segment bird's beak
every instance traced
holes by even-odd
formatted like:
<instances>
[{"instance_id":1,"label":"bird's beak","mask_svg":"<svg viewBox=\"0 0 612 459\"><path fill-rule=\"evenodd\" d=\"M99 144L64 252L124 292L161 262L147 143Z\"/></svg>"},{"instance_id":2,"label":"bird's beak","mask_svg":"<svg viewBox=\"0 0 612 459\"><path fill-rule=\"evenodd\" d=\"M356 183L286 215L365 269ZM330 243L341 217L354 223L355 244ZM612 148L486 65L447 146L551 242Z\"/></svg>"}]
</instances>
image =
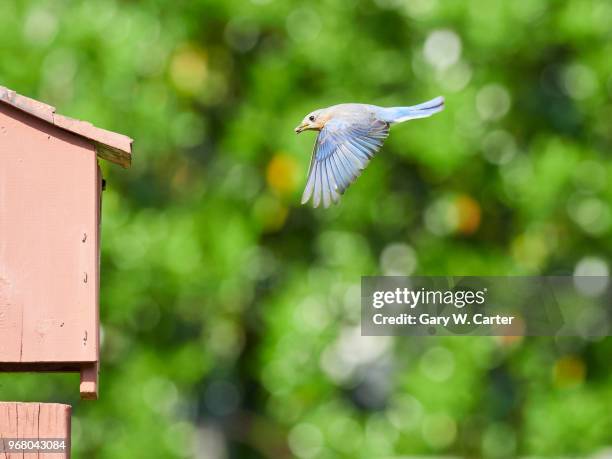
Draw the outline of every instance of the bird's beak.
<instances>
[{"instance_id":1,"label":"bird's beak","mask_svg":"<svg viewBox=\"0 0 612 459\"><path fill-rule=\"evenodd\" d=\"M300 133L307 128L308 125L306 123L302 123L296 127L295 130L296 134L298 134Z\"/></svg>"}]
</instances>

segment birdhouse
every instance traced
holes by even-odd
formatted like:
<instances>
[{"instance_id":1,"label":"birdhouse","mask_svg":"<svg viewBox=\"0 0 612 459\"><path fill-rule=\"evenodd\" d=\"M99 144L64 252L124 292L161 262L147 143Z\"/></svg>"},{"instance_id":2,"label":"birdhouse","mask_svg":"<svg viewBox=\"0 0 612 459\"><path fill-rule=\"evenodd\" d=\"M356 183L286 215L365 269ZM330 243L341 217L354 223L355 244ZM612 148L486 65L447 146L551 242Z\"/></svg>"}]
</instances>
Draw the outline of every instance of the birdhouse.
<instances>
[{"instance_id":1,"label":"birdhouse","mask_svg":"<svg viewBox=\"0 0 612 459\"><path fill-rule=\"evenodd\" d=\"M103 182L97 158L102 158L125 167L130 167L132 139L56 113L54 107L20 95L0 86L0 371L52 371L81 372L81 398L97 398L99 355L99 283L101 202Z\"/></svg>"}]
</instances>

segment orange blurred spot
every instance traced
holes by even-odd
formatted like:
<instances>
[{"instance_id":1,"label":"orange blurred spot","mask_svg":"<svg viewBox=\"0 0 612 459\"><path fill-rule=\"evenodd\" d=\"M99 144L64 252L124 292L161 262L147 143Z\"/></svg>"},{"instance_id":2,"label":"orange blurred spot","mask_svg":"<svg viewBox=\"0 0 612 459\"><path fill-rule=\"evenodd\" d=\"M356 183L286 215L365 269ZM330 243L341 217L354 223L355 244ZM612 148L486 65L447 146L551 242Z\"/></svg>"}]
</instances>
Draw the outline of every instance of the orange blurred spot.
<instances>
[{"instance_id":1,"label":"orange blurred spot","mask_svg":"<svg viewBox=\"0 0 612 459\"><path fill-rule=\"evenodd\" d=\"M566 356L559 359L555 364L553 370L553 380L556 386L565 388L579 385L584 381L586 374L586 368L584 362L579 358L575 356Z\"/></svg>"},{"instance_id":2,"label":"orange blurred spot","mask_svg":"<svg viewBox=\"0 0 612 459\"><path fill-rule=\"evenodd\" d=\"M481 209L479 203L469 195L460 195L455 200L454 205L456 209L458 218L457 226L456 228L457 232L468 235L474 233L479 228L481 220Z\"/></svg>"},{"instance_id":3,"label":"orange blurred spot","mask_svg":"<svg viewBox=\"0 0 612 459\"><path fill-rule=\"evenodd\" d=\"M266 177L268 185L279 194L290 194L295 190L297 183L297 165L295 160L291 157L285 154L280 153L274 155L267 166Z\"/></svg>"},{"instance_id":4,"label":"orange blurred spot","mask_svg":"<svg viewBox=\"0 0 612 459\"><path fill-rule=\"evenodd\" d=\"M512 346L516 344L518 344L522 342L524 338L523 336L508 336L504 335L497 338L497 340L501 346Z\"/></svg>"},{"instance_id":5,"label":"orange blurred spot","mask_svg":"<svg viewBox=\"0 0 612 459\"><path fill-rule=\"evenodd\" d=\"M505 335L499 336L498 341L502 346L511 346L523 342L526 326L524 320L520 315L516 315L512 324L513 325L500 327L506 332L509 330L516 334L510 335Z\"/></svg>"}]
</instances>

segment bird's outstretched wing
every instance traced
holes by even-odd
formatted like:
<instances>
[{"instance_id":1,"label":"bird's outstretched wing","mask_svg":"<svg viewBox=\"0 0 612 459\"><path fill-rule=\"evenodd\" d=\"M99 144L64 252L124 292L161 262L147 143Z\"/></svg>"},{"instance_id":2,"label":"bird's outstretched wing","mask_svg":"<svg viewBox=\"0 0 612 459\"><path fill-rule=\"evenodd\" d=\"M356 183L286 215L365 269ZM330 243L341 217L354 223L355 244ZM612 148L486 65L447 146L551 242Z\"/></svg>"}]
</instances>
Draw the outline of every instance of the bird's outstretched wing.
<instances>
[{"instance_id":1,"label":"bird's outstretched wing","mask_svg":"<svg viewBox=\"0 0 612 459\"><path fill-rule=\"evenodd\" d=\"M356 179L381 147L389 132L389 123L375 119L369 118L361 121L336 119L329 120L317 136L312 155L307 182L301 201L304 205L312 196L314 207L318 207L322 201L325 208L329 207L332 202L337 203L344 192Z\"/></svg>"}]
</instances>

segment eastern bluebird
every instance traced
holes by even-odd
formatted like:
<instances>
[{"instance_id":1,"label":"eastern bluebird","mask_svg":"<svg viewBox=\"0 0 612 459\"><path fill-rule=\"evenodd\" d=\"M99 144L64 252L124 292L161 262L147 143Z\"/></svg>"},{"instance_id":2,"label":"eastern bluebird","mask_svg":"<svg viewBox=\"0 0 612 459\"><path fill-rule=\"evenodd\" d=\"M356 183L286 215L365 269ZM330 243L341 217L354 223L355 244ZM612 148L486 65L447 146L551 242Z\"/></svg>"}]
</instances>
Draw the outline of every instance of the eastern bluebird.
<instances>
[{"instance_id":1,"label":"eastern bluebird","mask_svg":"<svg viewBox=\"0 0 612 459\"><path fill-rule=\"evenodd\" d=\"M341 195L358 176L381 147L388 134L391 125L409 120L428 117L444 109L444 97L439 97L415 106L386 108L364 104L341 104L310 112L295 130L297 134L305 130L319 131L315 144L310 164L307 182L301 201L303 205L313 196L313 207L318 207L322 200L325 208L339 201Z\"/></svg>"}]
</instances>

